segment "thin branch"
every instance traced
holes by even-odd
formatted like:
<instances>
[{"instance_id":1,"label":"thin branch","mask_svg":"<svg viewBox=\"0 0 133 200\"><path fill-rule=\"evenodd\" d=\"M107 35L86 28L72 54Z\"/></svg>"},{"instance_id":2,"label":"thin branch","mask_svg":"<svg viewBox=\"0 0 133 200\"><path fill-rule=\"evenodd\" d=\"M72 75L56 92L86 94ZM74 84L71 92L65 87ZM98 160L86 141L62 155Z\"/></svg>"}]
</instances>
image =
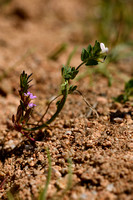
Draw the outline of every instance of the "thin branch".
<instances>
[{"instance_id":1,"label":"thin branch","mask_svg":"<svg viewBox=\"0 0 133 200\"><path fill-rule=\"evenodd\" d=\"M27 137L30 141L35 142L37 141L33 138L27 135L28 134L23 131L20 132Z\"/></svg>"},{"instance_id":2,"label":"thin branch","mask_svg":"<svg viewBox=\"0 0 133 200\"><path fill-rule=\"evenodd\" d=\"M95 110L95 109L98 103L96 102L93 104L92 109L89 110L89 112L87 113L87 118L89 118L91 115L93 111L93 110ZM94 109L92 110L92 109ZM98 117L100 117L98 116Z\"/></svg>"},{"instance_id":3,"label":"thin branch","mask_svg":"<svg viewBox=\"0 0 133 200\"><path fill-rule=\"evenodd\" d=\"M55 97L55 98L51 100L47 107L46 111L45 112L42 116L38 122L37 126L39 123L40 122L41 122L46 114L47 114L49 108L52 102L54 101L61 96L63 95L61 94Z\"/></svg>"},{"instance_id":4,"label":"thin branch","mask_svg":"<svg viewBox=\"0 0 133 200\"><path fill-rule=\"evenodd\" d=\"M85 61L81 63L76 69L77 70L87 61Z\"/></svg>"},{"instance_id":5,"label":"thin branch","mask_svg":"<svg viewBox=\"0 0 133 200\"><path fill-rule=\"evenodd\" d=\"M80 95L81 95L84 101L89 108L96 114L97 118L99 118L99 116L97 112L94 107L93 108L90 104L79 90L74 90Z\"/></svg>"},{"instance_id":6,"label":"thin branch","mask_svg":"<svg viewBox=\"0 0 133 200\"><path fill-rule=\"evenodd\" d=\"M2 190L2 188L6 181L7 181L8 175L4 178L4 179L0 185L0 190Z\"/></svg>"}]
</instances>

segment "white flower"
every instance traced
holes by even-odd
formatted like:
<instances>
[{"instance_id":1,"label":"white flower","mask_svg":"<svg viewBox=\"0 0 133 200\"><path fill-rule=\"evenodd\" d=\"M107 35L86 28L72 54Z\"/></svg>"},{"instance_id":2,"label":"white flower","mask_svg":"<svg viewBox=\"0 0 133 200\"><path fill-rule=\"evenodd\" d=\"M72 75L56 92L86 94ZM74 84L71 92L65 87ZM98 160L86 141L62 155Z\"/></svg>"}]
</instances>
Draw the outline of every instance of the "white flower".
<instances>
[{"instance_id":1,"label":"white flower","mask_svg":"<svg viewBox=\"0 0 133 200\"><path fill-rule=\"evenodd\" d=\"M104 43L100 43L101 53L107 53L108 52L108 48L106 47L105 47Z\"/></svg>"}]
</instances>

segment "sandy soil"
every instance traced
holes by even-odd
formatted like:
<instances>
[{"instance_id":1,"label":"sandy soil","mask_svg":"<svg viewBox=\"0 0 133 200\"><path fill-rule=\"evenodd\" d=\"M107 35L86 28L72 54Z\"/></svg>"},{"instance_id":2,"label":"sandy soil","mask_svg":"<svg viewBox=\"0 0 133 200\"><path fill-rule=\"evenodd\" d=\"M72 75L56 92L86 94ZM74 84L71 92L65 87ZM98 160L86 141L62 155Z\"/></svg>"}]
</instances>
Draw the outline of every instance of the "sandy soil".
<instances>
[{"instance_id":1,"label":"sandy soil","mask_svg":"<svg viewBox=\"0 0 133 200\"><path fill-rule=\"evenodd\" d=\"M38 0L37 4L35 0L27 1L12 0L10 4L4 5L0 8L0 113L0 199L7 199L6 193L10 190L16 199L29 200L38 198L40 188L44 187L46 180L48 169L48 164L47 155L45 149L49 148L52 161L52 175L48 190L48 199L78 200L133 200L133 108L130 102L123 105L112 102L112 97L119 95L124 87L124 79L115 71L119 71L125 76L130 78L132 72L132 60L126 61L122 61L109 67L113 68L114 81L111 88L108 87L107 79L98 74L94 76L92 85L90 85L90 80L89 76L76 82L79 89L92 106L97 104L96 109L99 115L99 118L90 110L79 95L75 94L69 96L65 106L58 118L46 129L39 133L32 133L37 142L33 145L24 137L19 133L14 130L11 118L16 112L19 101L18 88L19 90L19 76L24 69L28 74L33 73L33 86L30 90L37 96L36 105L35 121L43 114L46 108L48 100L58 94L61 81L60 71L62 64L66 63L69 54L77 44L78 49L70 64L74 66L80 65L80 53L82 48L87 46L89 43L94 44L96 32L92 25L91 21L86 23L90 28L86 29L83 25L88 17L95 13L95 4L89 3L85 0L71 0L63 1L53 0L45 1ZM72 159L72 187L64 194L68 179L68 158ZM55 60L48 59L63 43L67 44L66 48L62 54ZM52 105L46 119L55 111L55 104ZM88 15L88 8L92 7ZM82 73L86 67L83 67Z\"/></svg>"}]
</instances>

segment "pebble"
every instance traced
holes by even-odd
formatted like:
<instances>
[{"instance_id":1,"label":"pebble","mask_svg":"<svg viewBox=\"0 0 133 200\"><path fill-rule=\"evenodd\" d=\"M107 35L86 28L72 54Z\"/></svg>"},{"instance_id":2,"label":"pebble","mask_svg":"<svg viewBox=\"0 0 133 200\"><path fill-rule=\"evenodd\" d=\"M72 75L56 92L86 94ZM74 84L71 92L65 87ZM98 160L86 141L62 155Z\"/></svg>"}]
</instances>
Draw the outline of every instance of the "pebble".
<instances>
[{"instance_id":1,"label":"pebble","mask_svg":"<svg viewBox=\"0 0 133 200\"><path fill-rule=\"evenodd\" d=\"M103 97L97 97L97 101L101 104L107 104L107 98Z\"/></svg>"},{"instance_id":2,"label":"pebble","mask_svg":"<svg viewBox=\"0 0 133 200\"><path fill-rule=\"evenodd\" d=\"M133 142L129 142L128 144L127 142L127 147L131 149L132 151L133 149Z\"/></svg>"},{"instance_id":3,"label":"pebble","mask_svg":"<svg viewBox=\"0 0 133 200\"><path fill-rule=\"evenodd\" d=\"M85 172L81 175L81 179L85 181L92 179L91 178L89 174L90 173Z\"/></svg>"},{"instance_id":4,"label":"pebble","mask_svg":"<svg viewBox=\"0 0 133 200\"><path fill-rule=\"evenodd\" d=\"M72 133L72 131L66 131L65 134L67 135L71 135Z\"/></svg>"},{"instance_id":5,"label":"pebble","mask_svg":"<svg viewBox=\"0 0 133 200\"><path fill-rule=\"evenodd\" d=\"M15 148L16 145L15 145L13 140L9 140L6 144L6 147L10 147L11 149Z\"/></svg>"},{"instance_id":6,"label":"pebble","mask_svg":"<svg viewBox=\"0 0 133 200\"><path fill-rule=\"evenodd\" d=\"M78 198L78 194L77 196L76 192L73 192L71 196L72 200L77 200Z\"/></svg>"},{"instance_id":7,"label":"pebble","mask_svg":"<svg viewBox=\"0 0 133 200\"><path fill-rule=\"evenodd\" d=\"M106 188L107 191L112 192L114 188L114 184L112 183L110 184L108 184Z\"/></svg>"},{"instance_id":8,"label":"pebble","mask_svg":"<svg viewBox=\"0 0 133 200\"><path fill-rule=\"evenodd\" d=\"M123 122L123 118L122 118L117 117L112 120L117 123L122 123Z\"/></svg>"},{"instance_id":9,"label":"pebble","mask_svg":"<svg viewBox=\"0 0 133 200\"><path fill-rule=\"evenodd\" d=\"M87 148L92 148L94 145L92 140L88 140L85 145L86 145Z\"/></svg>"},{"instance_id":10,"label":"pebble","mask_svg":"<svg viewBox=\"0 0 133 200\"><path fill-rule=\"evenodd\" d=\"M59 173L59 169L58 171L57 169L53 167L52 170L53 174L56 178L60 178L62 176L60 172Z\"/></svg>"},{"instance_id":11,"label":"pebble","mask_svg":"<svg viewBox=\"0 0 133 200\"><path fill-rule=\"evenodd\" d=\"M82 193L80 196L80 199L83 200L88 200L88 195L86 193Z\"/></svg>"}]
</instances>

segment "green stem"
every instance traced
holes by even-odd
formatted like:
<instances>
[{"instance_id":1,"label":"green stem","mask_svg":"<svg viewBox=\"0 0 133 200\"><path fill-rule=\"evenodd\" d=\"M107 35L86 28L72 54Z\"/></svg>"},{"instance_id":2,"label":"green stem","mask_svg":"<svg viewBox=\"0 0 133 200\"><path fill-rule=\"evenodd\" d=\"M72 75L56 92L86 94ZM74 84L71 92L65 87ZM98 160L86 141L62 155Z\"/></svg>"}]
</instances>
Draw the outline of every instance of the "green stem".
<instances>
[{"instance_id":1,"label":"green stem","mask_svg":"<svg viewBox=\"0 0 133 200\"><path fill-rule=\"evenodd\" d=\"M42 124L32 128L24 128L23 126L23 130L28 131L33 131L42 129L46 127L52 122L54 121L54 120L58 115L61 111L66 101L68 93L68 82L65 86L65 88L63 96L60 102L56 111L52 117L46 122Z\"/></svg>"},{"instance_id":2,"label":"green stem","mask_svg":"<svg viewBox=\"0 0 133 200\"><path fill-rule=\"evenodd\" d=\"M40 130L46 127L52 122L54 121L54 120L58 115L61 111L66 101L68 93L68 86L69 84L67 80L65 86L65 87L63 91L63 96L58 106L56 111L49 120L44 123L40 125L36 125L32 128L28 128L22 127L23 130L27 131L31 131ZM77 70L87 61L85 61L81 63L76 69Z\"/></svg>"},{"instance_id":3,"label":"green stem","mask_svg":"<svg viewBox=\"0 0 133 200\"><path fill-rule=\"evenodd\" d=\"M87 61L85 61L81 63L76 69L77 70Z\"/></svg>"}]
</instances>

